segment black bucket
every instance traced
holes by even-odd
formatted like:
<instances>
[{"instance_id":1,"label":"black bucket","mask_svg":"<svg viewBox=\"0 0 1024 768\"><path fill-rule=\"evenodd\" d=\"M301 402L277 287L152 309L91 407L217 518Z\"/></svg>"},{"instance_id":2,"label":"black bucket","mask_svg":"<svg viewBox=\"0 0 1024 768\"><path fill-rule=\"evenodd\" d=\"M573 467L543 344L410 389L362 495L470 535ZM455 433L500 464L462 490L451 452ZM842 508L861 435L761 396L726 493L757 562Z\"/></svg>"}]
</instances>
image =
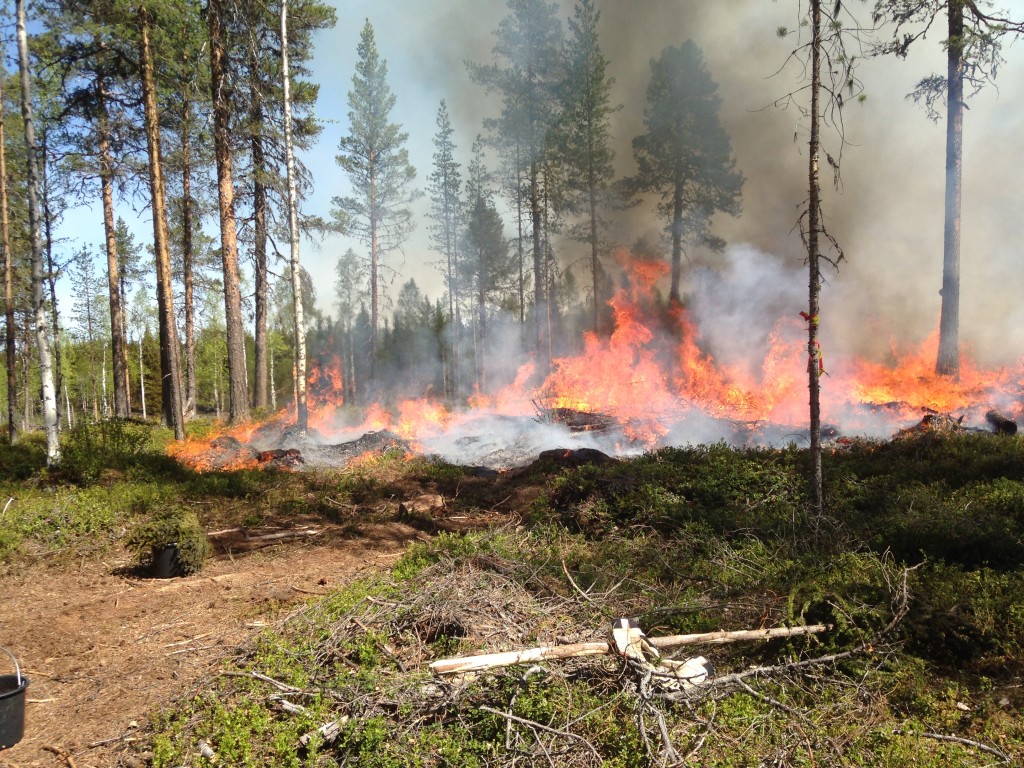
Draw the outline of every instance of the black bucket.
<instances>
[{"instance_id":1,"label":"black bucket","mask_svg":"<svg viewBox=\"0 0 1024 768\"><path fill-rule=\"evenodd\" d=\"M25 706L26 701L25 692L29 683L29 679L21 675L16 658L8 650L0 648L10 656L14 663L16 673L12 675L0 675L0 750L11 747L20 742L24 734Z\"/></svg>"},{"instance_id":2,"label":"black bucket","mask_svg":"<svg viewBox=\"0 0 1024 768\"><path fill-rule=\"evenodd\" d=\"M185 575L185 569L180 559L178 544L174 543L160 546L154 546L152 552L152 569L151 573L153 577L163 579L179 577Z\"/></svg>"}]
</instances>

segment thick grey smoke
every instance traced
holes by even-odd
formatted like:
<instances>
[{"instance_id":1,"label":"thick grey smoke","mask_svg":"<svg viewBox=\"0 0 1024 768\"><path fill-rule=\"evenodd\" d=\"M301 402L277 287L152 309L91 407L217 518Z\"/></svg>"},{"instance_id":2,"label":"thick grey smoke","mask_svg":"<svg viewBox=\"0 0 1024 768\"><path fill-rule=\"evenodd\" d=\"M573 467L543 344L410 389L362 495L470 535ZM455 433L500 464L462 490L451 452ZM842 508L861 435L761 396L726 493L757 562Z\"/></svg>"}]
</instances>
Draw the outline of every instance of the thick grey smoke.
<instances>
[{"instance_id":1,"label":"thick grey smoke","mask_svg":"<svg viewBox=\"0 0 1024 768\"><path fill-rule=\"evenodd\" d=\"M806 190L806 124L795 105L783 111L772 103L802 86L800 65L786 61L797 41L775 35L779 25L797 29L804 4L793 0L736 0L726 3L649 0L627 2L601 1L601 40L615 83L614 97L624 108L613 118L619 173L633 173L631 140L641 129L650 60L668 46L692 39L701 47L722 99L721 120L731 136L739 170L746 176L741 217L719 216L713 230L737 248L724 255L695 250L688 254L688 291L696 296L707 282L707 269L725 271L714 287L715 302L793 316L802 306L805 285L802 245L794 227ZM941 279L945 129L904 98L920 76L945 70L939 30L918 44L909 60L865 60L857 70L868 100L846 107L841 181L835 189L825 164L825 221L847 255L838 272L828 272L822 324L830 346L882 359L893 343L908 346L921 342L937 325ZM1024 271L1019 269L1024 197L1018 171L1024 149L1024 60L1020 46L1007 46L997 85L971 100L965 120L961 338L983 365L1016 365L1024 351ZM434 119L439 101L445 99L455 122L463 163L483 118L495 115L498 105L469 80L464 61L490 62L494 28L507 11L501 0L461 0L425 5L409 0L339 5L339 28L319 43L320 62L352 49L365 13L374 25L382 55L389 61L399 120L410 133L410 153L423 181L430 170ZM627 246L641 236L658 237L663 227L646 205L620 215L613 235ZM440 281L427 276L426 222L422 220L416 240L408 245L402 270L417 278L432 296L440 293ZM321 101L344 129L345 100L353 54L347 52L344 65L333 67L334 82L325 82ZM343 179L328 172L317 181L327 195L342 194ZM580 258L579 245L566 243L561 252L566 264ZM839 158L839 140L834 132L827 137L828 151ZM725 346L724 332L706 328L704 334ZM572 1L562 0L563 19L572 13ZM866 18L870 3L850 5ZM1010 12L1024 15L1024 3L1013 2ZM327 133L323 141L334 148L337 134Z\"/></svg>"}]
</instances>

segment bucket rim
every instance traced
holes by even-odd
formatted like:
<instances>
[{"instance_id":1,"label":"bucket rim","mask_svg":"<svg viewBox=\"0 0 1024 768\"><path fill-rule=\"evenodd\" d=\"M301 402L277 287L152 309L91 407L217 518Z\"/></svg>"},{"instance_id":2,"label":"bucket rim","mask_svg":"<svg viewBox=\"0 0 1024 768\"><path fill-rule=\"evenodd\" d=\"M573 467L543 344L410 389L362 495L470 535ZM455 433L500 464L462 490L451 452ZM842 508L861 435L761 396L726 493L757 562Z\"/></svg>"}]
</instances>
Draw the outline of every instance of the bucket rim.
<instances>
[{"instance_id":1,"label":"bucket rim","mask_svg":"<svg viewBox=\"0 0 1024 768\"><path fill-rule=\"evenodd\" d=\"M0 650L4 651L11 659L14 665L18 688L22 688L22 677L19 664L14 654L8 649L6 647L0 646Z\"/></svg>"}]
</instances>

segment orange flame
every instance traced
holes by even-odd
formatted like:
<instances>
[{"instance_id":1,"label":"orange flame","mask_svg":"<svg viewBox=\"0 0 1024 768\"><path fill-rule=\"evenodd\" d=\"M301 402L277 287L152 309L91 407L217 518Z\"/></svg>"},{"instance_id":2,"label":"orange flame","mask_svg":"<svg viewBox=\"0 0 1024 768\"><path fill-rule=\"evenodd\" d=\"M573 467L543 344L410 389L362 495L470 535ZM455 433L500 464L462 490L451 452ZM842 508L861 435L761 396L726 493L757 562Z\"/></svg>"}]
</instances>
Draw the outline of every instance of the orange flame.
<instances>
[{"instance_id":1,"label":"orange flame","mask_svg":"<svg viewBox=\"0 0 1024 768\"><path fill-rule=\"evenodd\" d=\"M803 426L807 420L807 355L806 314L794 308L791 316L777 322L767 338L763 359L727 364L720 361L702 343L700 330L688 311L676 306L667 312L653 304L654 285L665 277L668 267L663 261L637 258L622 249L616 256L628 275L610 302L615 328L609 337L586 333L581 354L555 359L541 384L536 387L537 365L531 360L520 367L513 382L493 394L477 392L468 398L469 411L452 411L436 399L405 400L390 410L378 402L365 409L360 426L337 427L345 407L343 365L336 355L311 369L309 384L310 425L330 439L341 429L348 434L389 429L415 445L456 429L475 416L485 414L522 417L535 414L535 409L596 415L618 424L626 439L642 446L656 446L691 413L742 423L770 422L785 426ZM995 371L982 369L964 355L958 379L935 374L938 332L909 353L891 349L889 364L849 358L830 350L827 368L821 377L823 419L836 419L846 429L860 430L870 420L882 419L890 435L928 410L946 413L996 406L1020 399L1024 376L1021 367ZM227 436L246 443L260 425L246 424L197 441L172 446L172 455L197 468L207 465L217 437ZM282 410L273 423L286 424L295 417Z\"/></svg>"}]
</instances>

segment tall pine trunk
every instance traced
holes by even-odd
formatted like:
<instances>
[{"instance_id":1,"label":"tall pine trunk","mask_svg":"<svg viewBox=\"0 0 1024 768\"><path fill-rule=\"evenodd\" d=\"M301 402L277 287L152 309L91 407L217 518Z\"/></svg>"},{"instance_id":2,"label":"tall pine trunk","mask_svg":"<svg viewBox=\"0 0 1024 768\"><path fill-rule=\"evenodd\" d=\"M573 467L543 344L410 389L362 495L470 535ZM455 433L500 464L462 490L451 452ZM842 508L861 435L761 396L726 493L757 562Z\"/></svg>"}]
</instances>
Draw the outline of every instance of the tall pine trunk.
<instances>
[{"instance_id":1,"label":"tall pine trunk","mask_svg":"<svg viewBox=\"0 0 1024 768\"><path fill-rule=\"evenodd\" d=\"M268 405L267 390L268 371L267 366L268 298L269 288L267 255L268 233L268 205L266 155L263 136L265 117L259 83L250 88L252 102L249 115L250 131L250 151L252 163L253 193L254 241L253 245L255 296L253 405L257 408L264 408ZM250 45L250 70L254 79L260 68L255 49Z\"/></svg>"},{"instance_id":2,"label":"tall pine trunk","mask_svg":"<svg viewBox=\"0 0 1024 768\"><path fill-rule=\"evenodd\" d=\"M124 323L119 280L120 276L114 216L113 191L113 163L110 150L110 129L106 106L105 82L101 75L97 83L97 93L99 118L97 123L102 206L107 258L107 275L110 315L113 378L114 382L114 414L116 418L127 418L129 414L129 404L127 382L127 353L123 331Z\"/></svg>"},{"instance_id":3,"label":"tall pine trunk","mask_svg":"<svg viewBox=\"0 0 1024 768\"><path fill-rule=\"evenodd\" d=\"M152 18L144 5L139 9L141 70L154 234L154 245L157 279L163 416L166 424L173 429L177 441L185 438L181 384L179 343L174 311L164 182L151 41Z\"/></svg>"},{"instance_id":4,"label":"tall pine trunk","mask_svg":"<svg viewBox=\"0 0 1024 768\"><path fill-rule=\"evenodd\" d=\"M58 430L56 392L54 384L51 353L46 324L46 312L43 287L43 254L40 223L39 189L40 179L31 92L30 67L25 14L25 0L16 0L17 32L21 93L21 110L23 118L27 161L27 184L28 212L31 248L31 275L35 333L39 357L42 397L43 417L47 446L47 466L59 465L61 459Z\"/></svg>"},{"instance_id":5,"label":"tall pine trunk","mask_svg":"<svg viewBox=\"0 0 1024 768\"><path fill-rule=\"evenodd\" d=\"M547 348L545 330L547 319L547 304L545 298L545 266L543 242L543 208L541 199L539 162L531 160L529 175L529 200L532 234L534 282L535 348L542 373L546 374L548 366L541 358Z\"/></svg>"},{"instance_id":6,"label":"tall pine trunk","mask_svg":"<svg viewBox=\"0 0 1024 768\"><path fill-rule=\"evenodd\" d=\"M820 181L819 177L821 65L822 51L822 21L821 0L811 0L811 34L811 98L808 181L809 185L807 239L809 281L808 342L809 417L811 466L810 485L811 510L815 519L820 519L823 513L823 488L820 417L820 388L821 362L818 335L819 326L820 268L819 243L820 215Z\"/></svg>"},{"instance_id":7,"label":"tall pine trunk","mask_svg":"<svg viewBox=\"0 0 1024 768\"><path fill-rule=\"evenodd\" d=\"M965 71L964 50L964 0L948 0L948 34L946 164L942 291L939 345L936 366L937 373L941 375L957 376L959 371L960 250L962 183L962 139L964 106L963 85Z\"/></svg>"},{"instance_id":8,"label":"tall pine trunk","mask_svg":"<svg viewBox=\"0 0 1024 768\"><path fill-rule=\"evenodd\" d=\"M684 204L683 195L685 181L682 160L677 157L674 170L674 180L672 220L671 231L671 272L669 298L671 304L677 305L681 303L681 295L680 291L682 247L683 215Z\"/></svg>"},{"instance_id":9,"label":"tall pine trunk","mask_svg":"<svg viewBox=\"0 0 1024 768\"><path fill-rule=\"evenodd\" d=\"M196 416L197 398L195 341L194 284L194 248L192 228L193 224L193 201L191 191L191 131L192 117L191 106L186 103L184 107L185 112L182 123L182 241L185 335L185 417L192 417Z\"/></svg>"},{"instance_id":10,"label":"tall pine trunk","mask_svg":"<svg viewBox=\"0 0 1024 768\"><path fill-rule=\"evenodd\" d=\"M295 334L295 380L297 428L303 433L307 429L308 417L306 396L307 374L305 335L299 255L299 232L298 227L296 178L292 138L292 125L287 23L288 9L287 0L282 0L280 11L281 56L287 177L288 214L290 242L290 265L293 294Z\"/></svg>"},{"instance_id":11,"label":"tall pine trunk","mask_svg":"<svg viewBox=\"0 0 1024 768\"><path fill-rule=\"evenodd\" d=\"M600 269L597 206L597 182L592 163L588 173L588 195L590 227L591 269L592 276L593 332L598 333L600 329L600 293L599 279Z\"/></svg>"},{"instance_id":12,"label":"tall pine trunk","mask_svg":"<svg viewBox=\"0 0 1024 768\"><path fill-rule=\"evenodd\" d=\"M3 249L5 314L5 352L8 393L7 401L8 436L11 443L15 440L17 433L15 414L17 406L16 334L13 292L13 262L10 249L10 235L6 159L5 132L5 111L2 86L6 75L4 68L0 65L0 245Z\"/></svg>"},{"instance_id":13,"label":"tall pine trunk","mask_svg":"<svg viewBox=\"0 0 1024 768\"><path fill-rule=\"evenodd\" d=\"M231 153L229 137L229 103L225 92L227 75L223 33L221 0L210 0L208 7L208 17L210 44L212 101L214 113L214 138L218 185L218 195L225 304L228 378L229 421L234 424L249 419L249 404L241 305L237 239Z\"/></svg>"}]
</instances>

